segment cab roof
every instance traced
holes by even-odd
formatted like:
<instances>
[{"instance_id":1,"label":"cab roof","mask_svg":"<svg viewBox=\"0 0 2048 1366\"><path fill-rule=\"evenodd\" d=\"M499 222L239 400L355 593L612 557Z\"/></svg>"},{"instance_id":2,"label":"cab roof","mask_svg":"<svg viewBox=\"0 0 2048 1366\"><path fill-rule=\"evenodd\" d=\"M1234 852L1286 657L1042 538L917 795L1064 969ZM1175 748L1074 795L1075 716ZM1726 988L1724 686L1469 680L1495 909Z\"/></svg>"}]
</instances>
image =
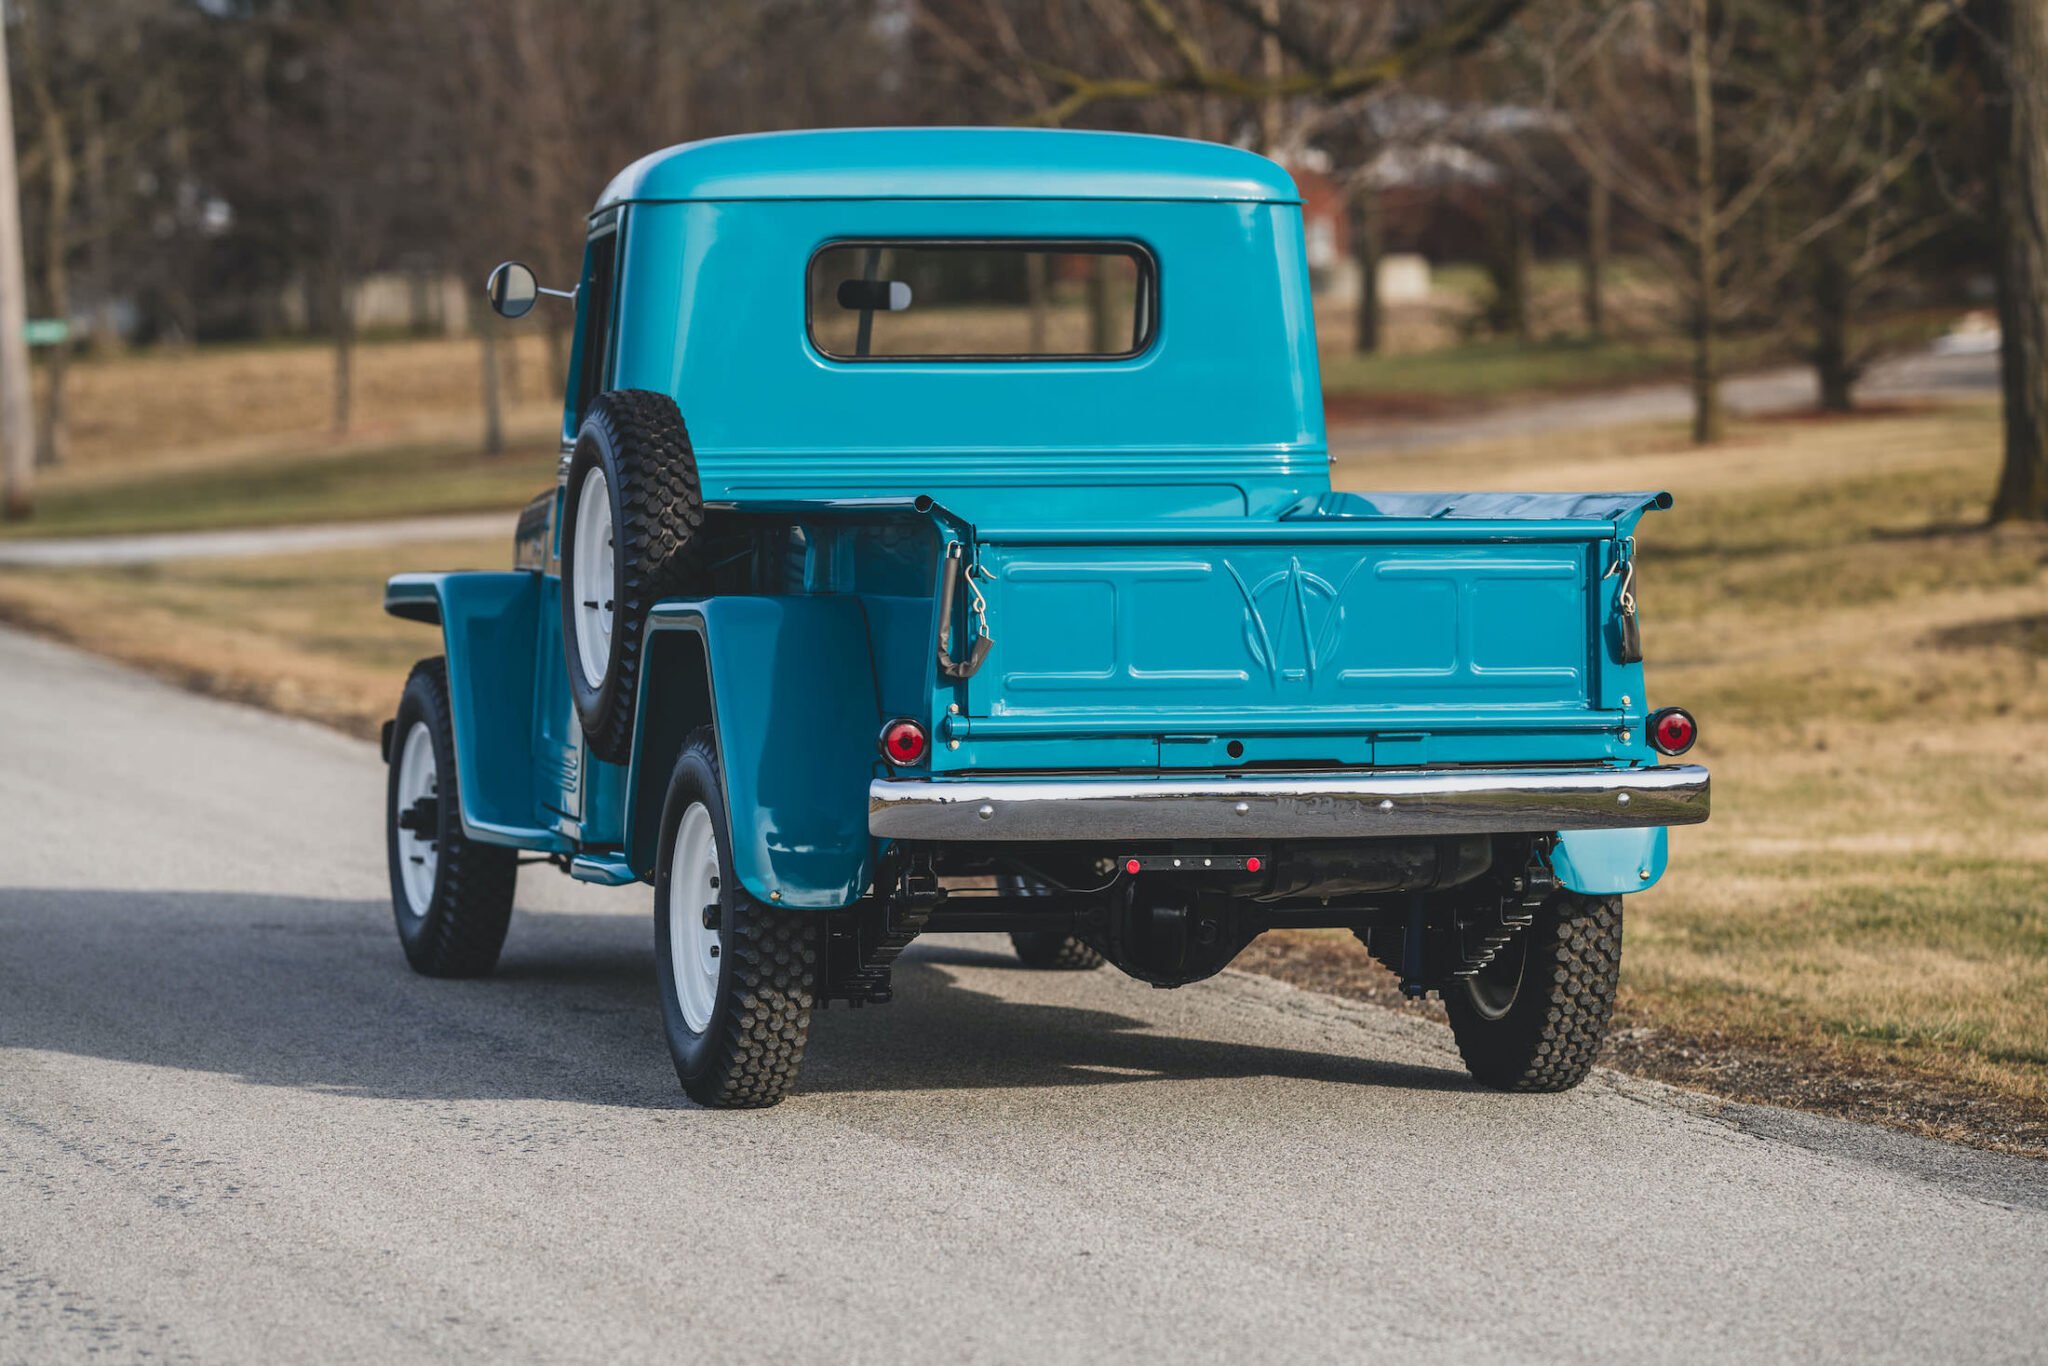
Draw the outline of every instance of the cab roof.
<instances>
[{"instance_id":1,"label":"cab roof","mask_svg":"<svg viewBox=\"0 0 2048 1366\"><path fill-rule=\"evenodd\" d=\"M621 171L603 191L593 213L624 202L826 199L1077 199L1299 203L1299 192L1289 174L1275 162L1245 150L1208 142L1127 133L1019 128L878 128L763 133L686 143L647 155Z\"/></svg>"}]
</instances>

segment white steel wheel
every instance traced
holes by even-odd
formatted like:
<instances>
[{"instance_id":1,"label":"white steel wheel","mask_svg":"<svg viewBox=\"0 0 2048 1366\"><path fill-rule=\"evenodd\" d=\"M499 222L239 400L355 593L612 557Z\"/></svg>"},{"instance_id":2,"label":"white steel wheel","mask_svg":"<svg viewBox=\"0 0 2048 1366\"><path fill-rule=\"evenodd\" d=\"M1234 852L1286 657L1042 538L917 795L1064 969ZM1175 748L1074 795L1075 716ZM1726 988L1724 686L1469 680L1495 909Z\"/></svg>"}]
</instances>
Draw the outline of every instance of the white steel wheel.
<instances>
[{"instance_id":1,"label":"white steel wheel","mask_svg":"<svg viewBox=\"0 0 2048 1366\"><path fill-rule=\"evenodd\" d=\"M706 909L720 907L720 872L716 839L711 816L703 802L689 804L683 815L676 834L669 886L669 947L677 1000L688 1029L702 1035L710 1025L716 1000L721 969L722 941L720 929L706 924Z\"/></svg>"},{"instance_id":2,"label":"white steel wheel","mask_svg":"<svg viewBox=\"0 0 2048 1366\"><path fill-rule=\"evenodd\" d=\"M438 868L438 849L434 830L423 831L397 823L423 799L438 799L438 777L432 734L425 720L416 722L408 731L401 752L393 814L400 864L400 878L408 908L415 917L424 917L432 905Z\"/></svg>"},{"instance_id":3,"label":"white steel wheel","mask_svg":"<svg viewBox=\"0 0 2048 1366\"><path fill-rule=\"evenodd\" d=\"M615 534L608 485L602 466L588 469L579 492L569 579L563 590L573 595L573 617L577 659L587 685L594 690L604 686L610 662L614 612L615 562Z\"/></svg>"}]
</instances>

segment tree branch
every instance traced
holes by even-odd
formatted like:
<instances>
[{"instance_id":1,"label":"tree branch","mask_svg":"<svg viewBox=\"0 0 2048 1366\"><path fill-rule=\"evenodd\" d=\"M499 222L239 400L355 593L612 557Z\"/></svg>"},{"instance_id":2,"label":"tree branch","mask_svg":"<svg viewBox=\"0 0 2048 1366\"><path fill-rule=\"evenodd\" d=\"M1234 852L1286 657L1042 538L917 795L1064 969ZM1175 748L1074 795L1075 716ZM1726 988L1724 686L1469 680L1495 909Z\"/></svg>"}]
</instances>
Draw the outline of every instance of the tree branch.
<instances>
[{"instance_id":1,"label":"tree branch","mask_svg":"<svg viewBox=\"0 0 2048 1366\"><path fill-rule=\"evenodd\" d=\"M1294 73L1272 81L1212 67L1158 0L1133 0L1190 65L1178 75L1157 78L1095 77L1040 64L1039 73L1068 91L1057 103L1040 110L1025 122L1044 124L1061 123L1089 105L1102 100L1142 100L1177 94L1216 94L1251 100L1298 97L1337 101L1392 82L1481 44L1526 7L1531 0L1465 0L1443 19L1418 31L1372 61L1328 70Z\"/></svg>"}]
</instances>

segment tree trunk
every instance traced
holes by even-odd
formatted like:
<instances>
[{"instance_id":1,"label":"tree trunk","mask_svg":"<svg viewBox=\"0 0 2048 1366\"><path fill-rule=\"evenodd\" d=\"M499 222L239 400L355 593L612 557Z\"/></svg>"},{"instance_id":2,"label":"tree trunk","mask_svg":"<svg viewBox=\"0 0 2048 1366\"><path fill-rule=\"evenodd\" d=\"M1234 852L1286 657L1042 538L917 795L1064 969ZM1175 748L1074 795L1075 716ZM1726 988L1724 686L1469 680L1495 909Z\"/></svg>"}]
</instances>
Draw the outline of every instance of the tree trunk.
<instances>
[{"instance_id":1,"label":"tree trunk","mask_svg":"<svg viewBox=\"0 0 2048 1366\"><path fill-rule=\"evenodd\" d=\"M23 7L23 33L30 46L25 65L41 128L45 196L41 261L41 291L45 315L68 326L70 311L69 258L72 209L76 178L67 122L51 86L36 20L36 6ZM66 454L65 393L69 358L69 344L60 341L49 352L34 461L40 469L61 465Z\"/></svg>"},{"instance_id":2,"label":"tree trunk","mask_svg":"<svg viewBox=\"0 0 2048 1366\"><path fill-rule=\"evenodd\" d=\"M1589 181L1586 236L1582 270L1582 304L1585 329L1589 338L1597 342L1605 338L1604 297L1604 272L1608 255L1611 208L1610 193L1605 183L1596 177Z\"/></svg>"},{"instance_id":3,"label":"tree trunk","mask_svg":"<svg viewBox=\"0 0 2048 1366\"><path fill-rule=\"evenodd\" d=\"M546 391L558 395L566 392L567 378L569 330L566 324L551 322L544 327L548 367Z\"/></svg>"},{"instance_id":4,"label":"tree trunk","mask_svg":"<svg viewBox=\"0 0 2048 1366\"><path fill-rule=\"evenodd\" d=\"M1382 345L1379 276L1381 254L1379 216L1376 192L1370 186L1361 186L1351 200L1351 245L1359 276L1355 345L1358 354L1376 354Z\"/></svg>"},{"instance_id":5,"label":"tree trunk","mask_svg":"<svg viewBox=\"0 0 2048 1366\"><path fill-rule=\"evenodd\" d=\"M349 431L352 420L354 328L354 309L350 284L339 267L332 267L327 301L334 352L332 431L338 435Z\"/></svg>"},{"instance_id":6,"label":"tree trunk","mask_svg":"<svg viewBox=\"0 0 2048 1366\"><path fill-rule=\"evenodd\" d=\"M1090 323L1090 350L1101 356L1130 350L1129 339L1119 340L1115 335L1113 302L1111 296L1110 258L1104 254L1091 258L1087 280L1087 304Z\"/></svg>"},{"instance_id":7,"label":"tree trunk","mask_svg":"<svg viewBox=\"0 0 2048 1366\"><path fill-rule=\"evenodd\" d=\"M86 103L86 122L83 134L85 197L85 214L91 233L88 246L88 289L92 296L93 322L89 343L95 355L104 356L117 352L121 346L116 310L112 246L111 201L104 116L99 94Z\"/></svg>"},{"instance_id":8,"label":"tree trunk","mask_svg":"<svg viewBox=\"0 0 2048 1366\"><path fill-rule=\"evenodd\" d=\"M10 71L6 56L6 25L0 22L0 487L0 515L12 520L29 517L33 511L34 451L29 363L23 334L25 293L16 175L16 150L10 93Z\"/></svg>"},{"instance_id":9,"label":"tree trunk","mask_svg":"<svg viewBox=\"0 0 2048 1366\"><path fill-rule=\"evenodd\" d=\"M1854 408L1853 390L1858 374L1850 353L1850 322L1852 307L1852 274L1833 243L1824 243L1813 272L1811 285L1815 332L1813 355L1821 411L1845 414Z\"/></svg>"},{"instance_id":10,"label":"tree trunk","mask_svg":"<svg viewBox=\"0 0 2048 1366\"><path fill-rule=\"evenodd\" d=\"M1717 179L1715 174L1714 111L1709 45L1707 0L1692 0L1688 53L1693 101L1697 214L1694 244L1695 266L1693 328L1693 443L1709 444L1722 439L1726 421L1721 403L1717 329L1718 275Z\"/></svg>"},{"instance_id":11,"label":"tree trunk","mask_svg":"<svg viewBox=\"0 0 2048 1366\"><path fill-rule=\"evenodd\" d=\"M1532 338L1533 227L1527 205L1517 196L1511 200L1509 207L1511 294L1514 304L1511 326L1518 341L1526 345Z\"/></svg>"},{"instance_id":12,"label":"tree trunk","mask_svg":"<svg viewBox=\"0 0 2048 1366\"><path fill-rule=\"evenodd\" d=\"M1493 215L1487 267L1494 290L1486 321L1495 333L1511 334L1525 344L1531 336L1529 285L1531 270L1530 226L1527 211L1517 195L1504 196Z\"/></svg>"},{"instance_id":13,"label":"tree trunk","mask_svg":"<svg viewBox=\"0 0 2048 1366\"><path fill-rule=\"evenodd\" d=\"M1048 330L1046 255L1040 252L1030 252L1025 255L1026 290L1029 313L1029 329L1028 350L1030 354L1042 354L1047 350Z\"/></svg>"},{"instance_id":14,"label":"tree trunk","mask_svg":"<svg viewBox=\"0 0 2048 1366\"><path fill-rule=\"evenodd\" d=\"M2004 426L2004 461L1991 519L2048 521L2048 7L2039 0L2006 0L1997 6L1997 51L1992 54L1992 181L1995 187Z\"/></svg>"},{"instance_id":15,"label":"tree trunk","mask_svg":"<svg viewBox=\"0 0 2048 1366\"><path fill-rule=\"evenodd\" d=\"M41 280L43 300L49 317L68 326L71 309L68 265L69 225L74 178L73 165L60 124L52 122L45 127L55 132L45 140L46 182L48 187ZM41 414L37 426L36 464L40 469L61 466L67 454L66 393L71 349L68 339L51 346L47 353Z\"/></svg>"},{"instance_id":16,"label":"tree trunk","mask_svg":"<svg viewBox=\"0 0 2048 1366\"><path fill-rule=\"evenodd\" d=\"M516 404L521 401L523 394L523 374L520 341L518 336L511 334L500 348L500 372L506 401ZM483 318L484 325L488 326L493 316Z\"/></svg>"},{"instance_id":17,"label":"tree trunk","mask_svg":"<svg viewBox=\"0 0 2048 1366\"><path fill-rule=\"evenodd\" d=\"M502 454L505 448L503 413L502 374L498 320L493 314L477 318L482 356L482 396L484 412L484 455L494 457Z\"/></svg>"},{"instance_id":18,"label":"tree trunk","mask_svg":"<svg viewBox=\"0 0 2048 1366\"><path fill-rule=\"evenodd\" d=\"M1269 94L1260 103L1261 152L1270 157L1278 157L1281 153L1283 117L1282 101L1277 94ZM1270 31L1261 38L1261 53L1263 74L1270 87L1277 84L1285 72L1280 40ZM1260 12L1267 25L1277 26L1280 16L1280 0L1261 0Z\"/></svg>"}]
</instances>

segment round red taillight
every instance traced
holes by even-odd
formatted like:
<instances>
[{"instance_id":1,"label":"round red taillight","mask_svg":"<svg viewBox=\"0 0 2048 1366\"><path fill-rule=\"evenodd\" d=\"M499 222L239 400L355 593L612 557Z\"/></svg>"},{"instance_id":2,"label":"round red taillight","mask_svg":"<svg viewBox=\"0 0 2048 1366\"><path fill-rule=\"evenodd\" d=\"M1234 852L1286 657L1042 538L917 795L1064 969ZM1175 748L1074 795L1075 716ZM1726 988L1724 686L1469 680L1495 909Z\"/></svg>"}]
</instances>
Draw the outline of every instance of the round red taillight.
<instances>
[{"instance_id":1,"label":"round red taillight","mask_svg":"<svg viewBox=\"0 0 2048 1366\"><path fill-rule=\"evenodd\" d=\"M888 722L881 732L879 746L884 758L893 765L903 766L919 764L926 756L929 744L927 732L919 722L907 718L901 718Z\"/></svg>"},{"instance_id":2,"label":"round red taillight","mask_svg":"<svg viewBox=\"0 0 2048 1366\"><path fill-rule=\"evenodd\" d=\"M1248 856L1245 862L1245 867L1248 872L1256 873L1262 870L1263 864L1261 859L1256 856Z\"/></svg>"},{"instance_id":3,"label":"round red taillight","mask_svg":"<svg viewBox=\"0 0 2048 1366\"><path fill-rule=\"evenodd\" d=\"M1142 865L1140 861L1136 858L1130 858L1125 861L1124 870L1127 874L1135 875L1141 871Z\"/></svg>"},{"instance_id":4,"label":"round red taillight","mask_svg":"<svg viewBox=\"0 0 2048 1366\"><path fill-rule=\"evenodd\" d=\"M1697 723L1690 713L1681 708L1673 708L1659 710L1649 718L1647 730L1651 745L1663 754L1673 756L1685 754L1697 740Z\"/></svg>"}]
</instances>

